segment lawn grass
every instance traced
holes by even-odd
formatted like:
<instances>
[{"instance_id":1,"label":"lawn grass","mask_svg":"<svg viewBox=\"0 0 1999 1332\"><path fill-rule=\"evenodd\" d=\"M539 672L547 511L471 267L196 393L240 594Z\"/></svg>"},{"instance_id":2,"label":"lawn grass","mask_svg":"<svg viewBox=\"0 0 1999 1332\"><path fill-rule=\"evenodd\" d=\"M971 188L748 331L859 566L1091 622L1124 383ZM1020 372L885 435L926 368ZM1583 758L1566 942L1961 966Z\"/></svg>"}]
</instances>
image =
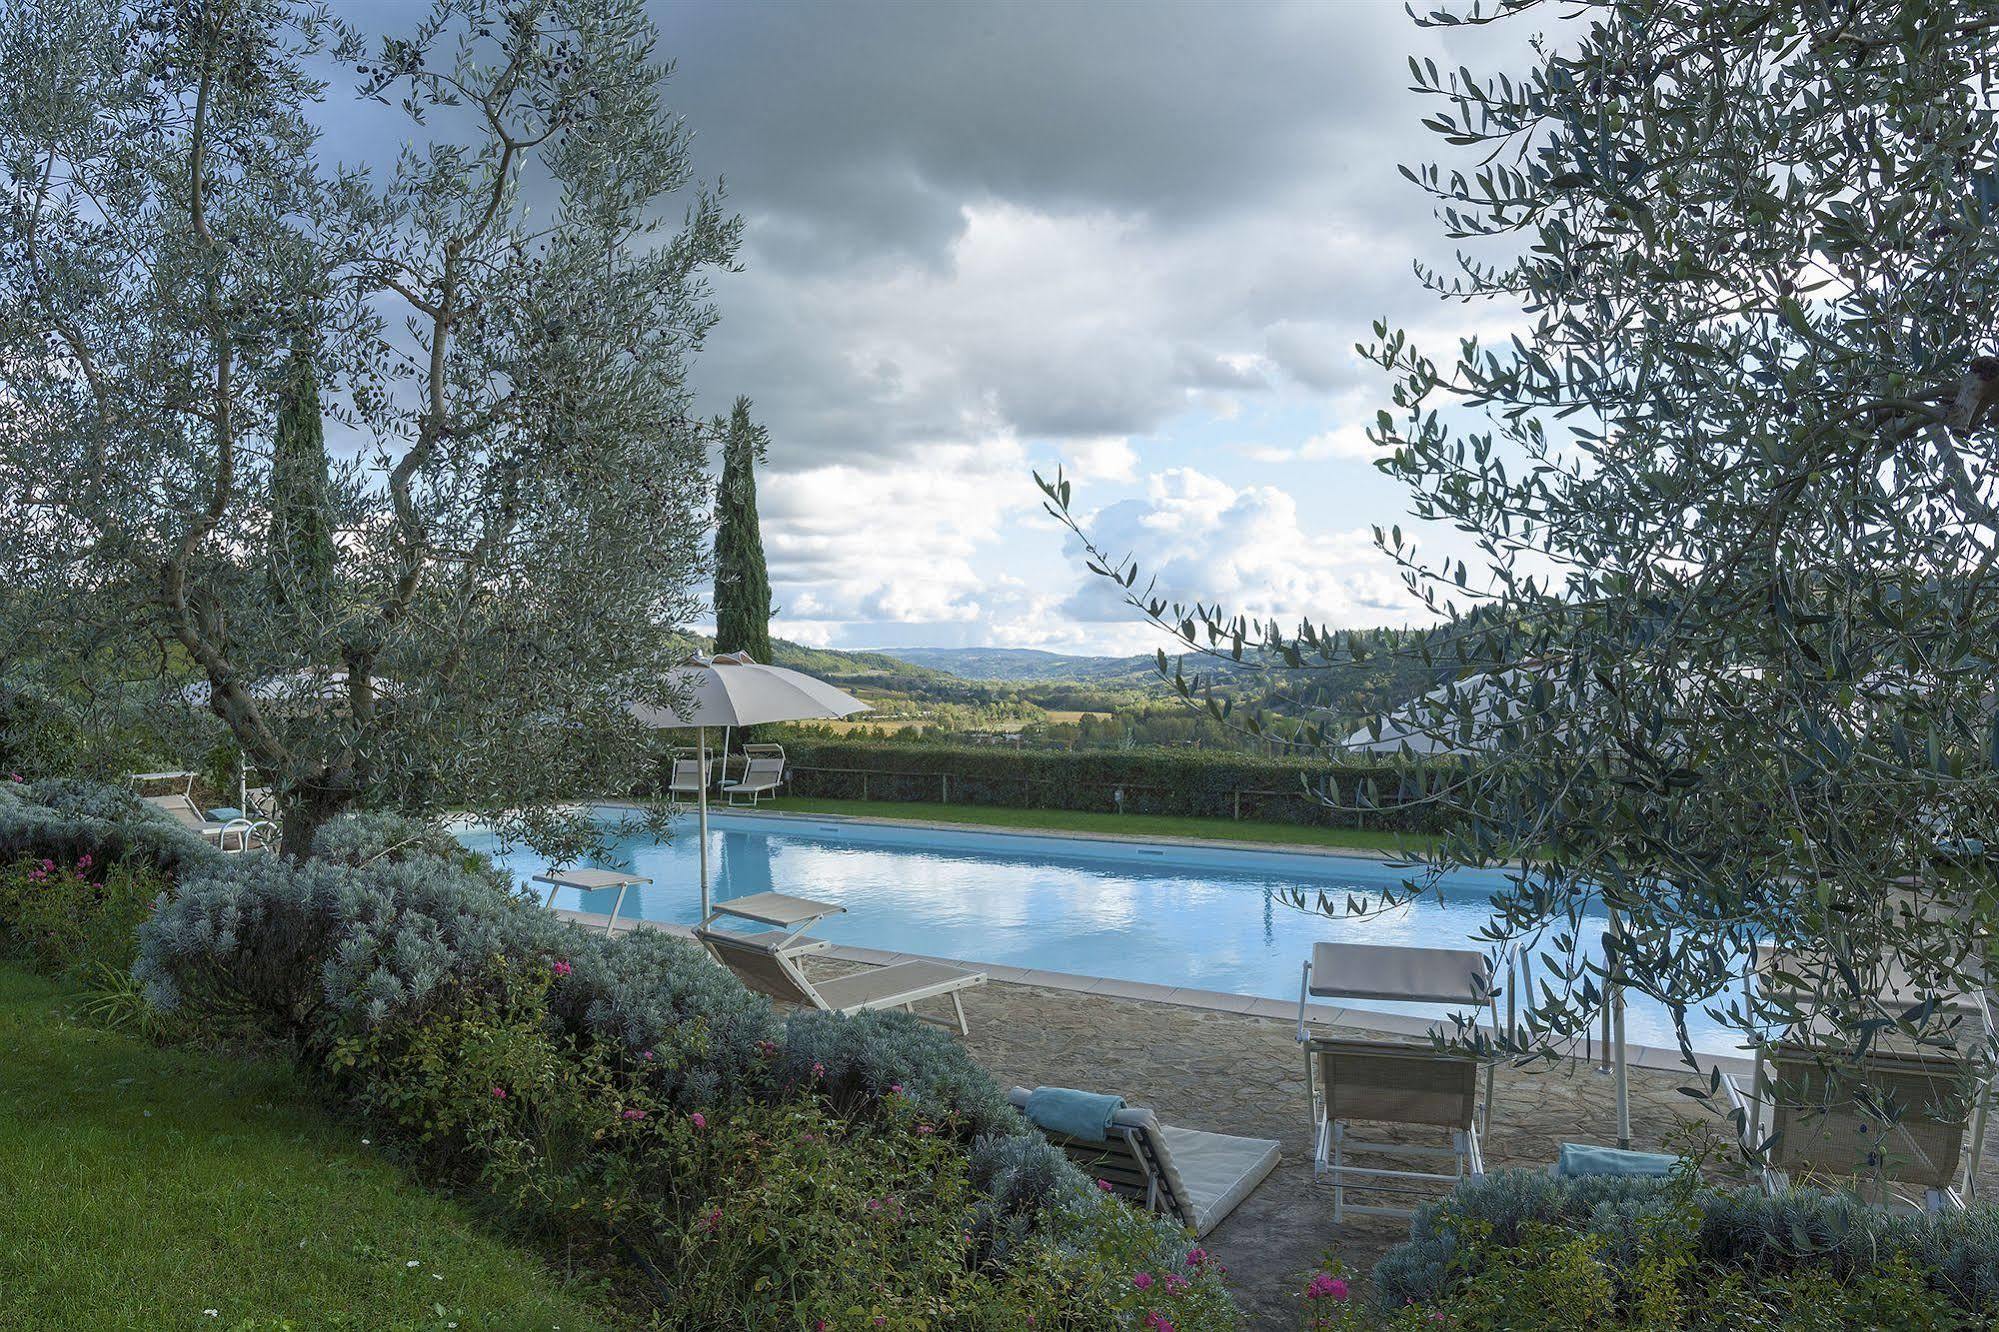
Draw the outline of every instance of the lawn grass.
<instances>
[{"instance_id":1,"label":"lawn grass","mask_svg":"<svg viewBox=\"0 0 1999 1332\"><path fill-rule=\"evenodd\" d=\"M531 1255L483 1229L464 1208L419 1186L316 1104L298 1076L280 1064L160 1047L69 1021L74 996L55 984L0 962L0 1328L87 1329L538 1329L591 1332L611 1326L579 1289L569 1289Z\"/></svg>"},{"instance_id":2,"label":"lawn grass","mask_svg":"<svg viewBox=\"0 0 1999 1332\"><path fill-rule=\"evenodd\" d=\"M1394 854L1422 847L1431 840L1427 835L1366 829L1340 829L1254 821L1142 814L1122 814L915 802L864 801L786 795L760 803L763 809L789 812L958 823L1012 829L1116 834L1140 837L1171 837L1255 842L1344 849Z\"/></svg>"}]
</instances>

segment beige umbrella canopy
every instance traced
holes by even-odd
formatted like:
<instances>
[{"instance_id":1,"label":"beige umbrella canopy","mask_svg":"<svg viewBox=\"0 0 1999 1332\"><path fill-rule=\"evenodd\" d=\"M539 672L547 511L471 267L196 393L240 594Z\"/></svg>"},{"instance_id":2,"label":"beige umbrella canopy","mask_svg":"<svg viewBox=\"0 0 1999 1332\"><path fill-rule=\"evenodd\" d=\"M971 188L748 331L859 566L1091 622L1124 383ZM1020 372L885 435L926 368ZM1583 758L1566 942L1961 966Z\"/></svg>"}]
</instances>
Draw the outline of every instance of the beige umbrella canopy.
<instances>
[{"instance_id":1,"label":"beige umbrella canopy","mask_svg":"<svg viewBox=\"0 0 1999 1332\"><path fill-rule=\"evenodd\" d=\"M705 918L710 908L707 863L707 779L706 728L743 726L769 722L834 719L869 710L868 705L833 686L798 671L759 663L743 652L709 657L697 656L668 672L665 683L672 696L685 700L678 708L641 703L626 705L639 724L656 729L697 729L697 762L700 775L698 849L701 914Z\"/></svg>"}]
</instances>

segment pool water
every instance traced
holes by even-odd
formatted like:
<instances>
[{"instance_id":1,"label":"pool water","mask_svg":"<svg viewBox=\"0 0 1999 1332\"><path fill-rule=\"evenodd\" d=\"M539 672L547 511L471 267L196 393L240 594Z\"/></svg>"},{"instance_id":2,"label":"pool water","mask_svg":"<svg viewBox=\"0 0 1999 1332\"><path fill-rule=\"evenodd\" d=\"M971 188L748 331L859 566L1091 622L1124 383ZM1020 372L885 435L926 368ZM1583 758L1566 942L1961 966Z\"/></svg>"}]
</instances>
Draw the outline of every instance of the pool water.
<instances>
[{"instance_id":1,"label":"pool water","mask_svg":"<svg viewBox=\"0 0 1999 1332\"><path fill-rule=\"evenodd\" d=\"M1335 904L1372 899L1403 881L1408 871L1365 857L1074 839L1052 835L976 832L711 811L709 834L711 893L716 901L772 890L842 904L847 912L820 922L811 932L832 941L877 949L1290 1000L1297 998L1301 966L1315 940L1478 949L1472 935L1487 920L1489 895L1506 882L1499 872L1456 871L1442 891L1364 919L1332 917L1290 906L1285 892L1302 890L1309 904L1323 890ZM623 916L691 925L699 920L694 817L677 818L664 844L607 808L596 813L613 831L609 854L587 863L649 877L626 896ZM490 831L472 828L459 837L525 883L548 864L525 847L501 845ZM1663 1008L1634 995L1627 1006L1627 1036L1633 1044L1674 1045L1671 1023ZM1695 1049L1728 1051L1736 1042L1706 1015L1689 1012L1689 1032ZM554 905L598 913L610 911L616 893L560 889ZM1444 1007L1340 1000L1338 1005L1440 1016Z\"/></svg>"}]
</instances>

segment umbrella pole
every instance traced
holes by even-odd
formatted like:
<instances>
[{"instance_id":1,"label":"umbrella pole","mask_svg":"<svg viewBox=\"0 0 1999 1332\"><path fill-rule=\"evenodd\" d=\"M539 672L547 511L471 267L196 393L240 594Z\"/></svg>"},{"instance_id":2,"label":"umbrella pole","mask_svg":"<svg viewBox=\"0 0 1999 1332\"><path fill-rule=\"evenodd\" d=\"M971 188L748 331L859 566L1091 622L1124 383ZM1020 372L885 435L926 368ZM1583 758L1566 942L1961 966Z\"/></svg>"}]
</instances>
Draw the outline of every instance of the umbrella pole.
<instances>
[{"instance_id":1,"label":"umbrella pole","mask_svg":"<svg viewBox=\"0 0 1999 1332\"><path fill-rule=\"evenodd\" d=\"M1611 1007L1615 1069L1615 1098L1618 1146L1622 1149L1629 1149L1631 1137L1629 1099L1628 1062L1625 1029L1625 1008L1623 986L1615 979L1620 970L1614 958L1609 969L1612 979L1608 997ZM1612 934L1621 937L1621 921L1614 910L1611 914Z\"/></svg>"},{"instance_id":2,"label":"umbrella pole","mask_svg":"<svg viewBox=\"0 0 1999 1332\"><path fill-rule=\"evenodd\" d=\"M710 912L708 869L707 771L706 767L705 727L698 729L697 752L698 769L700 776L700 790L698 800L698 853L701 919L705 922Z\"/></svg>"}]
</instances>

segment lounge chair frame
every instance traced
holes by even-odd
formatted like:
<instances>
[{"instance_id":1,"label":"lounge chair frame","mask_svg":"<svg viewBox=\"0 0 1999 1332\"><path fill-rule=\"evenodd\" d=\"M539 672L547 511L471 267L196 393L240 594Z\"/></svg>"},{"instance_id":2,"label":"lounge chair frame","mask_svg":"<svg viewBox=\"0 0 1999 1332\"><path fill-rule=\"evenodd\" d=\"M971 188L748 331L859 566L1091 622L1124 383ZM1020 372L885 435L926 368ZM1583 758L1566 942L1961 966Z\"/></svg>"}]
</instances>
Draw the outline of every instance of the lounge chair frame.
<instances>
[{"instance_id":1,"label":"lounge chair frame","mask_svg":"<svg viewBox=\"0 0 1999 1332\"><path fill-rule=\"evenodd\" d=\"M723 779L721 789L732 806L741 803L739 797L747 797L751 806L755 807L763 795L775 793L785 780L786 759L782 746L774 744L747 744L742 747L746 762L742 776L733 782Z\"/></svg>"},{"instance_id":2,"label":"lounge chair frame","mask_svg":"<svg viewBox=\"0 0 1999 1332\"><path fill-rule=\"evenodd\" d=\"M960 996L962 990L985 982L986 974L922 960L895 963L814 985L796 964L799 951L793 937L764 942L762 936L746 935L700 926L693 933L716 960L735 974L750 988L778 1000L841 1015L898 1008L923 1021L948 1028L954 1024L944 1019L914 1012L913 1004L932 998L949 997L955 1015L955 1025L961 1037L970 1034Z\"/></svg>"},{"instance_id":3,"label":"lounge chair frame","mask_svg":"<svg viewBox=\"0 0 1999 1332\"><path fill-rule=\"evenodd\" d=\"M270 819L243 817L222 821L210 820L186 793L172 793L163 795L139 797L145 802L175 818L183 826L213 843L223 853L240 853L268 845L279 835L279 826ZM235 846L229 845L233 837Z\"/></svg>"},{"instance_id":4,"label":"lounge chair frame","mask_svg":"<svg viewBox=\"0 0 1999 1332\"><path fill-rule=\"evenodd\" d=\"M1276 1143L1249 1139L1238 1141L1259 1142L1273 1151L1242 1194L1208 1218L1205 1230L1195 1194L1175 1187L1168 1127L1160 1123L1153 1111L1133 1108L1118 1112L1102 1143L1035 1127L1079 1167L1110 1186L1112 1192L1151 1211L1171 1216L1189 1229L1203 1235L1217 1226L1260 1184L1277 1162ZM1017 1086L1009 1092L1009 1101L1024 1114L1030 1090Z\"/></svg>"},{"instance_id":5,"label":"lounge chair frame","mask_svg":"<svg viewBox=\"0 0 1999 1332\"><path fill-rule=\"evenodd\" d=\"M1320 944L1302 967L1297 1036L1305 1055L1308 1107L1314 1125L1314 1178L1333 1180L1335 1223L1348 1213L1408 1217L1414 1208L1382 1203L1348 1203L1345 1193L1350 1184L1378 1192L1416 1195L1425 1191L1412 1185L1450 1184L1484 1175L1482 1134L1489 1125L1494 1089L1494 1061L1417 1044L1314 1032L1308 1022L1308 1002L1313 996L1367 998L1462 1004L1487 1008L1497 1031L1497 991L1484 956L1470 951ZM1433 1126L1450 1132L1449 1147L1362 1140L1351 1135L1350 1121ZM1452 1163L1449 1172L1354 1165L1348 1158L1351 1151ZM1369 964L1351 978L1323 974L1341 961ZM1479 1097L1480 1073L1484 1074L1484 1095ZM1315 961L1322 973L1315 983Z\"/></svg>"}]
</instances>

